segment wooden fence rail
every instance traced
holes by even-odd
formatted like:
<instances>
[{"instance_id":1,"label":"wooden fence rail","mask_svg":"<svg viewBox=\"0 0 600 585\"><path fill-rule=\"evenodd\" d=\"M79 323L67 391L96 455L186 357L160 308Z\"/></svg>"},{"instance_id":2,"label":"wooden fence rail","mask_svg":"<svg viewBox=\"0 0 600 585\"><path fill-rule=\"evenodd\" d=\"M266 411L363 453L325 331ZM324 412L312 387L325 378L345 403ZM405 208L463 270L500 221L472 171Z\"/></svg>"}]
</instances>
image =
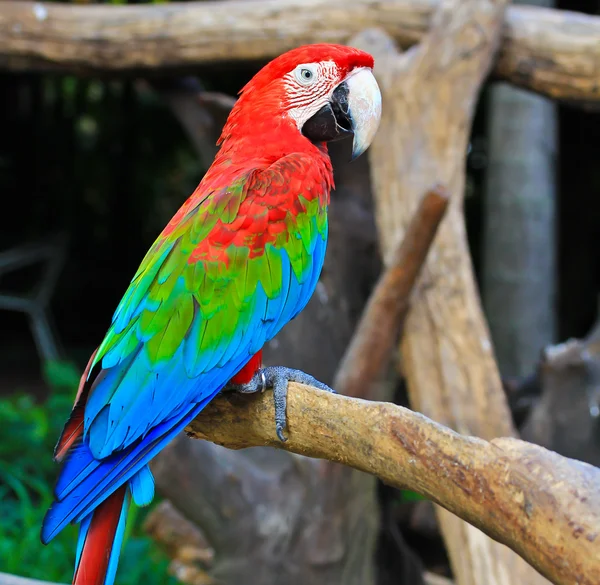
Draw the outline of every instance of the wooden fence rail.
<instances>
[{"instance_id":1,"label":"wooden fence rail","mask_svg":"<svg viewBox=\"0 0 600 585\"><path fill-rule=\"evenodd\" d=\"M79 5L8 0L0 2L0 67L19 70L57 69L85 74L127 72L163 68L182 68L190 70L202 63L234 60L267 59L299 44L323 41L343 43L365 28L380 27L404 48L419 42L428 30L431 18L440 0L247 0L135 5ZM530 7L515 6L507 8L501 48L492 74L515 84L558 99L596 101L600 99L600 18L572 12ZM474 49L477 44L479 31L473 31Z\"/></svg>"}]
</instances>

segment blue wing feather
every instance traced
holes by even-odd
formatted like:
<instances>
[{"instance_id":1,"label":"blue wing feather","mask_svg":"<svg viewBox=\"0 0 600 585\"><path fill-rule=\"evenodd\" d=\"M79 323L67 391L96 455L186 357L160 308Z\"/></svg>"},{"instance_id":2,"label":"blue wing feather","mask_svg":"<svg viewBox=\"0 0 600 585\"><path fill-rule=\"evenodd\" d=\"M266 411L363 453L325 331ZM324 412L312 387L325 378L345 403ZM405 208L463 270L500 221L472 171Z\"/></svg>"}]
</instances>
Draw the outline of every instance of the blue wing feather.
<instances>
[{"instance_id":1,"label":"blue wing feather","mask_svg":"<svg viewBox=\"0 0 600 585\"><path fill-rule=\"evenodd\" d=\"M84 443L77 447L65 462L56 490L57 501L53 504L44 521L42 536L44 543L48 542L71 521L82 518L149 462L173 437L183 429L245 364L255 352L255 347L260 348L287 323L286 315L289 311L287 302L283 307L282 318L273 322L272 328L257 327L263 334L254 337L252 345L240 349L238 355L222 368L217 368L190 380L185 373L183 350L179 350L169 366L177 373L156 384L156 392L167 392L177 384L178 391L185 396L194 396L189 402L189 409L184 411L178 416L157 424L141 441L125 450L114 453L103 459L96 459L88 444ZM312 291L304 290L290 269L290 290L294 291L294 312L299 311L308 301ZM106 380L110 380L112 372L108 372Z\"/></svg>"}]
</instances>

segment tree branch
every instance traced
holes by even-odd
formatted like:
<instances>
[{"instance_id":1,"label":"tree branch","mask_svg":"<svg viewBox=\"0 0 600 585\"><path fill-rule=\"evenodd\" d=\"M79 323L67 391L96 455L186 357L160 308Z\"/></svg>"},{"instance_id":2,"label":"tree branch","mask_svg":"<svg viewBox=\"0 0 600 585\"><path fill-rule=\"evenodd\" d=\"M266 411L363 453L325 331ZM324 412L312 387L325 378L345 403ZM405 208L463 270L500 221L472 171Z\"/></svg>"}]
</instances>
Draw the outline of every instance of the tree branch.
<instances>
[{"instance_id":1,"label":"tree branch","mask_svg":"<svg viewBox=\"0 0 600 585\"><path fill-rule=\"evenodd\" d=\"M191 69L201 63L232 60L267 59L300 44L322 41L346 43L355 34L369 27L381 27L404 48L420 41L428 30L431 17L438 5L438 0L355 0L350 3L345 0L260 0L249 2L200 2L117 6L60 4L10 0L2 3L0 14L0 67L22 70L49 68L92 73L175 67ZM573 100L598 100L600 96L597 71L600 58L600 18L572 12L516 6L507 9L500 54L494 72L499 78L552 97Z\"/></svg>"},{"instance_id":2,"label":"tree branch","mask_svg":"<svg viewBox=\"0 0 600 585\"><path fill-rule=\"evenodd\" d=\"M240 449L260 445L267 445L299 454L338 462L377 476L389 485L415 491L429 498L511 548L555 583L562 585L594 585L600 582L600 499L597 488L600 483L600 470L592 466L560 456L543 448L512 438L495 439L489 442L459 434L419 414L393 404L367 401L330 394L297 384L291 384L287 409L289 421L287 443L280 442L275 435L273 399L270 393L251 396L228 394L217 397L186 430L190 436L212 441L231 449Z\"/></svg>"}]
</instances>

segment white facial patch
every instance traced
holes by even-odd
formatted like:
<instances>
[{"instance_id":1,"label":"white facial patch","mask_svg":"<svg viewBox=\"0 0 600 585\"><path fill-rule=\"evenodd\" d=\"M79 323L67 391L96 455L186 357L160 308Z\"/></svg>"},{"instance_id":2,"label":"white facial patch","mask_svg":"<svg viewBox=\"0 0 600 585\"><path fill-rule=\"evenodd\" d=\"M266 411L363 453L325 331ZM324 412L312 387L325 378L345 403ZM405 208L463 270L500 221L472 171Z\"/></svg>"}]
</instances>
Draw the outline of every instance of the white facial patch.
<instances>
[{"instance_id":1,"label":"white facial patch","mask_svg":"<svg viewBox=\"0 0 600 585\"><path fill-rule=\"evenodd\" d=\"M339 72L336 63L332 61L302 64L284 76L284 83L290 107L287 113L295 122L300 131L304 123L317 113L321 108L327 104L339 81Z\"/></svg>"}]
</instances>

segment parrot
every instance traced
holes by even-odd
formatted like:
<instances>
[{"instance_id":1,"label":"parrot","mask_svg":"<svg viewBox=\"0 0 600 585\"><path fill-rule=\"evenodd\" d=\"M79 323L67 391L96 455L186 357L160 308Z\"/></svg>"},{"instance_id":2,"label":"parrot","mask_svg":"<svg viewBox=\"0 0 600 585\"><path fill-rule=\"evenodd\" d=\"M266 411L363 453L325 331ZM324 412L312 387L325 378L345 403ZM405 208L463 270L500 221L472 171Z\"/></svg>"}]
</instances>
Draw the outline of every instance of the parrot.
<instances>
[{"instance_id":1,"label":"parrot","mask_svg":"<svg viewBox=\"0 0 600 585\"><path fill-rule=\"evenodd\" d=\"M373 56L356 48L323 42L291 49L266 64L242 89L220 135L216 157L191 196L183 204L151 246L117 306L104 339L92 355L80 381L72 410L55 448L54 459L61 464L52 503L42 522L41 541L47 545L69 522L79 524L73 585L114 585L129 505L147 506L154 498L154 480L148 463L221 391L256 392L273 389L276 433L285 442L287 386L291 380L333 391L306 373L281 366L262 367L262 347L303 310L314 291L322 269L328 237L327 213L334 179L327 143L352 136L352 159L362 154L374 139L381 116L381 94L373 72Z\"/></svg>"}]
</instances>

